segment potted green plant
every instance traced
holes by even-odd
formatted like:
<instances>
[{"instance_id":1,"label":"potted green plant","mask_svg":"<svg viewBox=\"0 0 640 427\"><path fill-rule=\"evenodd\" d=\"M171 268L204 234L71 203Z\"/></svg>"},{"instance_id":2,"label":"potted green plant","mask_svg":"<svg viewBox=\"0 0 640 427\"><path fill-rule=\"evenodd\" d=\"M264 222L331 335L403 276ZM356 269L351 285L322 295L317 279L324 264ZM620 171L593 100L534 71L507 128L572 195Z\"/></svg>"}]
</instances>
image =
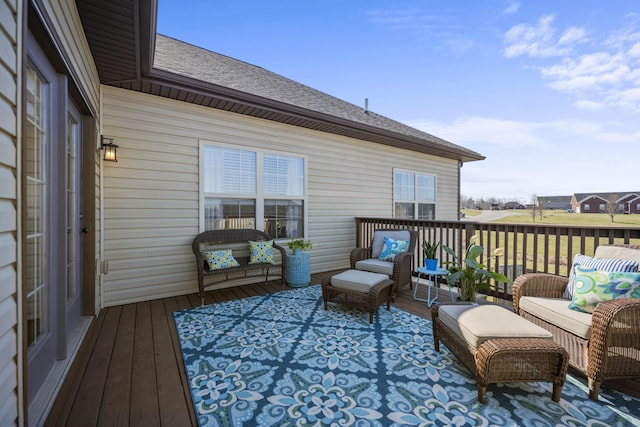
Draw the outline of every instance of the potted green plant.
<instances>
[{"instance_id":1,"label":"potted green plant","mask_svg":"<svg viewBox=\"0 0 640 427\"><path fill-rule=\"evenodd\" d=\"M437 251L440 246L440 242L432 242L425 240L422 244L422 246L425 258L425 265L427 269L432 271L437 269L438 265Z\"/></svg>"},{"instance_id":2,"label":"potted green plant","mask_svg":"<svg viewBox=\"0 0 640 427\"><path fill-rule=\"evenodd\" d=\"M504 251L502 248L496 248L486 261L487 264L481 263L479 259L484 251L484 247L475 243L479 239L477 234L470 238L469 244L464 253L464 258L460 258L452 249L443 244L443 250L454 259L444 263L447 267L449 271L448 280L450 285L458 285L460 289L460 300L465 301L475 301L477 292L489 288L489 280L492 279L501 282L508 283L509 279L503 274L490 271L487 266L490 260L502 255Z\"/></svg>"},{"instance_id":3,"label":"potted green plant","mask_svg":"<svg viewBox=\"0 0 640 427\"><path fill-rule=\"evenodd\" d=\"M309 240L305 240L301 238L299 239L294 239L290 240L287 244L289 248L293 250L294 255L299 253L304 250L306 251L307 250L312 249L312 242Z\"/></svg>"}]
</instances>

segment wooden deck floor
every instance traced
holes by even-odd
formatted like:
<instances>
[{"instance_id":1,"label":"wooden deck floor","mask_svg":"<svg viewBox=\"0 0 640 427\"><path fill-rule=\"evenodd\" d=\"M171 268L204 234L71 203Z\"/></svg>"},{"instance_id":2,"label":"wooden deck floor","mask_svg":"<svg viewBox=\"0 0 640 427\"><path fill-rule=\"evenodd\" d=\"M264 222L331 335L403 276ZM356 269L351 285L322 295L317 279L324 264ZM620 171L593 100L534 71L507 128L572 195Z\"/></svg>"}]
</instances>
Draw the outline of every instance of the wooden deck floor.
<instances>
[{"instance_id":1,"label":"wooden deck floor","mask_svg":"<svg viewBox=\"0 0 640 427\"><path fill-rule=\"evenodd\" d=\"M201 302L196 294L182 296L107 308L102 310L92 327L65 383L49 415L46 426L197 426L172 315L174 310L199 306ZM212 303L281 291L279 283L270 282L231 288L208 293L205 303ZM414 301L411 290L403 288L393 306L430 320L429 310L424 302ZM640 398L640 381L625 381L609 385ZM450 300L448 292L441 290L438 297L443 303ZM320 279L327 273L312 276L312 283L320 283Z\"/></svg>"}]
</instances>

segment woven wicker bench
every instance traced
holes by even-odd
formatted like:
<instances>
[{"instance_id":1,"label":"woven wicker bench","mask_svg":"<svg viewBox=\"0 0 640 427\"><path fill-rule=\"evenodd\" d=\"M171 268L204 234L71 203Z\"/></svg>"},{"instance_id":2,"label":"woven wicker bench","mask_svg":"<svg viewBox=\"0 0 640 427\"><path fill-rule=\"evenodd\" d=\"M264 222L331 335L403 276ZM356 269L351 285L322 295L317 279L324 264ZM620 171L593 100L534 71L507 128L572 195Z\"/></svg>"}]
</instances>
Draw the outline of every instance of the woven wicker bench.
<instances>
[{"instance_id":1,"label":"woven wicker bench","mask_svg":"<svg viewBox=\"0 0 640 427\"><path fill-rule=\"evenodd\" d=\"M249 264L249 241L272 240L269 235L259 230L249 229L229 229L227 230L211 230L198 234L192 242L192 249L196 259L198 278L198 287L202 305L204 305L204 296L206 288L215 284L258 276L265 277L265 282L272 276L280 275L282 288L284 287L286 266L286 250L274 242L273 248L275 264L265 263ZM203 256L203 252L223 249L232 249L234 258L239 262L240 266L216 270L210 270Z\"/></svg>"},{"instance_id":2,"label":"woven wicker bench","mask_svg":"<svg viewBox=\"0 0 640 427\"><path fill-rule=\"evenodd\" d=\"M476 377L478 385L478 400L482 403L486 403L486 390L489 383L531 381L547 381L553 383L552 400L559 402L566 376L568 365L568 353L564 348L554 342L549 332L527 321L523 323L521 317L502 307L490 304L454 303L449 304L434 305L431 309L435 350L439 351L440 340Z\"/></svg>"},{"instance_id":3,"label":"woven wicker bench","mask_svg":"<svg viewBox=\"0 0 640 427\"><path fill-rule=\"evenodd\" d=\"M373 323L374 314L379 306L386 302L387 306L387 310L390 310L390 304L392 296L392 291L394 283L387 275L356 270L351 269L341 273L324 277L321 282L324 305L324 309L327 310L329 301L340 303L344 305L369 312L369 322Z\"/></svg>"}]
</instances>

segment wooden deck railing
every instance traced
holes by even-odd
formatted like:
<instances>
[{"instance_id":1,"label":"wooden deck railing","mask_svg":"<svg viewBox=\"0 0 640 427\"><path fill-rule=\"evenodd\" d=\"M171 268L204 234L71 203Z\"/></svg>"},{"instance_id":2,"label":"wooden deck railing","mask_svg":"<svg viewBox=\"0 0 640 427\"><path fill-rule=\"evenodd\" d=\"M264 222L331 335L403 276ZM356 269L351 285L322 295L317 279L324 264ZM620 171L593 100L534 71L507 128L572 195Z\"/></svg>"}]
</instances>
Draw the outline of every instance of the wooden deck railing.
<instances>
[{"instance_id":1,"label":"wooden deck railing","mask_svg":"<svg viewBox=\"0 0 640 427\"><path fill-rule=\"evenodd\" d=\"M436 221L358 217L356 221L356 245L360 247L369 245L375 230L382 228L418 230L419 238L414 256L414 267L425 266L421 247L423 240L438 241L454 250L460 257L466 247L471 236L479 233L479 244L485 248L485 257L497 248L504 248L504 255L491 261L490 269L504 273L512 281L519 275L525 272L544 272L567 276L574 255L578 253L593 256L596 246L615 244L631 244L640 245L640 227L594 227L538 224L485 223L469 221ZM511 284L497 283L488 294L496 297L511 300ZM440 249L440 265L449 260L444 250Z\"/></svg>"}]
</instances>

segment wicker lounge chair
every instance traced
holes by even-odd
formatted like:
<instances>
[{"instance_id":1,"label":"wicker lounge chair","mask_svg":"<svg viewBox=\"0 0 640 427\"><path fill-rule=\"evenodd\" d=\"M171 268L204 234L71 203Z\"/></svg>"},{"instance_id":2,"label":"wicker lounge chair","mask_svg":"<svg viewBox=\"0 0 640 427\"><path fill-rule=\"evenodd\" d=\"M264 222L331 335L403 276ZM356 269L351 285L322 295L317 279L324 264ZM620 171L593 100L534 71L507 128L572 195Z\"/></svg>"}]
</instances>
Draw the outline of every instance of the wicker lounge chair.
<instances>
[{"instance_id":1,"label":"wicker lounge chair","mask_svg":"<svg viewBox=\"0 0 640 427\"><path fill-rule=\"evenodd\" d=\"M371 245L365 248L357 248L353 250L350 255L350 259L351 269L387 274L394 283L392 291L392 300L395 301L396 294L401 287L407 284L412 288L412 260L416 245L418 234L416 231L409 230L387 229L375 230L373 239ZM384 243L384 236L398 240L409 240L409 245L406 251L395 256L393 262L382 261L378 259Z\"/></svg>"},{"instance_id":2,"label":"wicker lounge chair","mask_svg":"<svg viewBox=\"0 0 640 427\"><path fill-rule=\"evenodd\" d=\"M607 379L640 378L640 298L618 299L599 303L592 314L574 312L567 308L569 302L563 295L569 279L565 277L541 273L523 274L515 280L513 286L513 297L515 312L526 319L550 331L555 341L569 351L569 365L588 377L589 397L593 400L598 400L599 389L602 382ZM596 251L595 257L609 258L606 247L600 246ZM640 246L625 245L625 247L638 250L640 259Z\"/></svg>"}]
</instances>

